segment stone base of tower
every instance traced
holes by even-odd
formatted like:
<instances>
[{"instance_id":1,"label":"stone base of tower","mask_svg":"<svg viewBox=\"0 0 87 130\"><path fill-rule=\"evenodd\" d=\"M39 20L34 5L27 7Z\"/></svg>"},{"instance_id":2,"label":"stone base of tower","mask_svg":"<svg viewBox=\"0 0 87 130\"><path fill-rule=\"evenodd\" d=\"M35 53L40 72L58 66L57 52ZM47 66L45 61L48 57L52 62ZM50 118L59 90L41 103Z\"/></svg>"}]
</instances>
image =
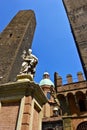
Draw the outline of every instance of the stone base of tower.
<instances>
[{"instance_id":1,"label":"stone base of tower","mask_svg":"<svg viewBox=\"0 0 87 130\"><path fill-rule=\"evenodd\" d=\"M43 104L45 104L47 100L43 93L41 89L38 85L33 82L27 81L23 81L25 82L14 82L0 85L0 129L3 130L41 130L42 112L42 108Z\"/></svg>"}]
</instances>

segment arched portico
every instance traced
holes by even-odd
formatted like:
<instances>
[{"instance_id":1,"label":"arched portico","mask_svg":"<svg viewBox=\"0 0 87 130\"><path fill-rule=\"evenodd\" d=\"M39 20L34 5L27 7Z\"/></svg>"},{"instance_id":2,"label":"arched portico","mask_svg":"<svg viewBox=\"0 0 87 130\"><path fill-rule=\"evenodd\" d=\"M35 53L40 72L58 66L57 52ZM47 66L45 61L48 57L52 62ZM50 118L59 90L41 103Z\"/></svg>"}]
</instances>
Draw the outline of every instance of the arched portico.
<instances>
[{"instance_id":1,"label":"arched portico","mask_svg":"<svg viewBox=\"0 0 87 130\"><path fill-rule=\"evenodd\" d=\"M83 122L78 125L76 130L87 130L87 121Z\"/></svg>"}]
</instances>

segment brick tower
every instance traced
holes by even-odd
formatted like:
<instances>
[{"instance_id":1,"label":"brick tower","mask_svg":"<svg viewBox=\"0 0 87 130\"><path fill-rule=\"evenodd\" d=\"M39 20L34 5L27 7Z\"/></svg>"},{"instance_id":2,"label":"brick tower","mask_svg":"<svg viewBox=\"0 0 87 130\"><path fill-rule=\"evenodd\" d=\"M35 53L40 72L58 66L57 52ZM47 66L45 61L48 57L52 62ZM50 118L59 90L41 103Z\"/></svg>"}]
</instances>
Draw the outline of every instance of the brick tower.
<instances>
[{"instance_id":1,"label":"brick tower","mask_svg":"<svg viewBox=\"0 0 87 130\"><path fill-rule=\"evenodd\" d=\"M42 120L42 107L46 102L47 100L42 90L39 86L38 84L34 83L33 79L32 81L29 74L21 74L19 73L23 63L26 63L22 61L23 59L23 53L24 51L31 47L32 39L34 34L35 24L36 24L34 12L30 10L28 11L29 10L25 11L21 11L17 14L6 28L1 34L0 39L0 130L41 130ZM18 80L17 78L18 75ZM21 76L21 80L20 78Z\"/></svg>"},{"instance_id":2,"label":"brick tower","mask_svg":"<svg viewBox=\"0 0 87 130\"><path fill-rule=\"evenodd\" d=\"M31 47L33 37L35 29L36 23L34 12L30 10L26 11L20 11L12 20L0 35L0 83L5 83L11 81L15 81L15 78L18 73L19 73L22 61L22 60L21 56L24 50L26 50L26 49Z\"/></svg>"},{"instance_id":3,"label":"brick tower","mask_svg":"<svg viewBox=\"0 0 87 130\"><path fill-rule=\"evenodd\" d=\"M71 28L75 41L77 49L78 50L81 61L84 71L84 72L87 80L87 0L63 0L64 5L68 16Z\"/></svg>"}]
</instances>

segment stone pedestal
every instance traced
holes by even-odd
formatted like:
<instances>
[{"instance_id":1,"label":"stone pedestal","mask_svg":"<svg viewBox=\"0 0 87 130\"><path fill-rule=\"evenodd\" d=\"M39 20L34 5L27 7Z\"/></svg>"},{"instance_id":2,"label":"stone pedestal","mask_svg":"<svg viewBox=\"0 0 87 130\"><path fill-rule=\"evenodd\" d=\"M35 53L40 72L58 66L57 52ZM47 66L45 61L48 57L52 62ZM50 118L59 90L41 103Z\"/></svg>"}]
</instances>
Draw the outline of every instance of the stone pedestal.
<instances>
[{"instance_id":1,"label":"stone pedestal","mask_svg":"<svg viewBox=\"0 0 87 130\"><path fill-rule=\"evenodd\" d=\"M35 82L28 81L32 79L31 78L29 75L23 76L25 75L19 76L21 75L17 76L18 80L17 82L12 82L0 85L0 129L7 130L13 130L11 129L20 130L41 130L42 118L42 109L43 105L47 102L47 100L42 90L39 86L40 85L33 83ZM18 81L22 81L23 82L18 82Z\"/></svg>"},{"instance_id":2,"label":"stone pedestal","mask_svg":"<svg viewBox=\"0 0 87 130\"><path fill-rule=\"evenodd\" d=\"M32 75L28 74L20 74L22 75L17 75L17 81L33 81L33 79Z\"/></svg>"}]
</instances>

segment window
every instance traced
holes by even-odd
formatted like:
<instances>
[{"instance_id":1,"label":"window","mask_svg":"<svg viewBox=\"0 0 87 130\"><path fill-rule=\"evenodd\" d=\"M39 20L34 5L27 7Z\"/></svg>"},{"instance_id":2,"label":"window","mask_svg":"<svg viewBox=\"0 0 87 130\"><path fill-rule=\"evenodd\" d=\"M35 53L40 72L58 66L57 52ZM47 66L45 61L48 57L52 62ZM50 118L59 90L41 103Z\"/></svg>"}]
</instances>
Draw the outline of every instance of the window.
<instances>
[{"instance_id":1,"label":"window","mask_svg":"<svg viewBox=\"0 0 87 130\"><path fill-rule=\"evenodd\" d=\"M85 122L81 122L83 123L79 124L76 130L87 130L87 121Z\"/></svg>"},{"instance_id":2,"label":"window","mask_svg":"<svg viewBox=\"0 0 87 130\"><path fill-rule=\"evenodd\" d=\"M10 33L9 37L12 37L12 33Z\"/></svg>"},{"instance_id":3,"label":"window","mask_svg":"<svg viewBox=\"0 0 87 130\"><path fill-rule=\"evenodd\" d=\"M51 95L50 92L47 92L47 98L50 99L51 99Z\"/></svg>"}]
</instances>

